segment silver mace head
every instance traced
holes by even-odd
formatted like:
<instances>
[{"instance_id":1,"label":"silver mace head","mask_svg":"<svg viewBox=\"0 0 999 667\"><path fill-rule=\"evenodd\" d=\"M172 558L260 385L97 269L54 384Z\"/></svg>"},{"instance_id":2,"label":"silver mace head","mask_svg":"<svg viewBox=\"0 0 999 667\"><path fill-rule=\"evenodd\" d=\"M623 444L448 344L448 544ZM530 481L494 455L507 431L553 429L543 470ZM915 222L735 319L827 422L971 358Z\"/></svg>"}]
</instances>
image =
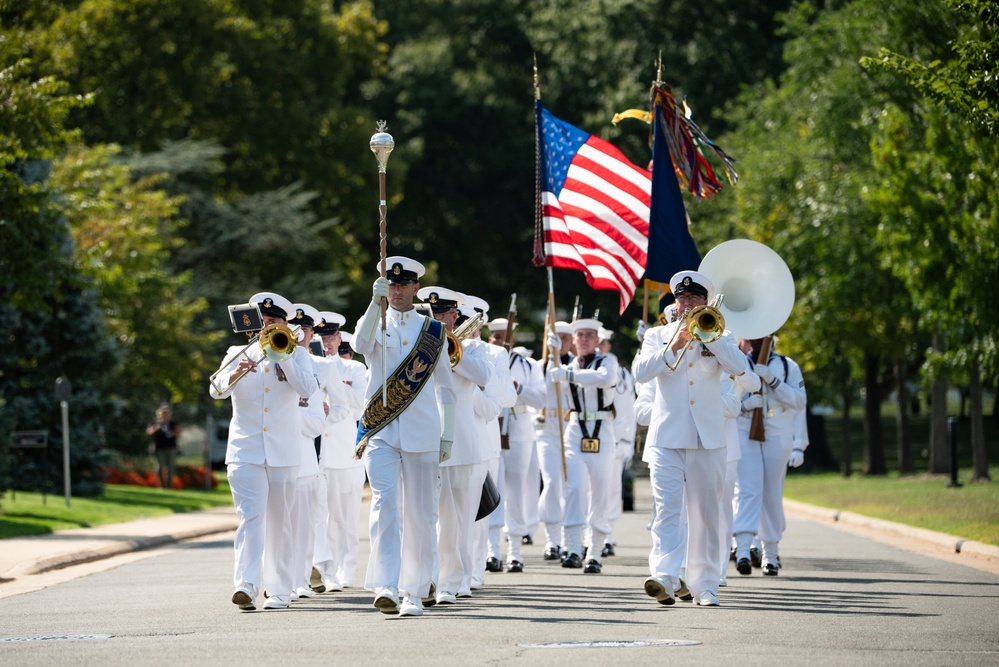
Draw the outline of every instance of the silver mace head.
<instances>
[{"instance_id":1,"label":"silver mace head","mask_svg":"<svg viewBox=\"0 0 999 667\"><path fill-rule=\"evenodd\" d=\"M385 131L387 124L383 119L376 122L376 133L372 136L369 144L371 151L375 154L378 164L379 172L385 173L389 155L394 148L395 144L392 136Z\"/></svg>"}]
</instances>

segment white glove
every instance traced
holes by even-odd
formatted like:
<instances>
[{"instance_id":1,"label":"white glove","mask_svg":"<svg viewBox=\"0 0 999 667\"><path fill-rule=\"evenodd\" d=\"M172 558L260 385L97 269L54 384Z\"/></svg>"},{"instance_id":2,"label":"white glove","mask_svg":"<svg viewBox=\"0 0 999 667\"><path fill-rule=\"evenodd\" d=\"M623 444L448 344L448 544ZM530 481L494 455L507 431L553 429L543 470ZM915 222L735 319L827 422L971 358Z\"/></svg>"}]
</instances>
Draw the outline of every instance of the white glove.
<instances>
[{"instance_id":1,"label":"white glove","mask_svg":"<svg viewBox=\"0 0 999 667\"><path fill-rule=\"evenodd\" d=\"M439 462L443 463L447 461L451 458L451 453L453 442L442 438L440 441L440 457Z\"/></svg>"},{"instance_id":2,"label":"white glove","mask_svg":"<svg viewBox=\"0 0 999 667\"><path fill-rule=\"evenodd\" d=\"M547 335L547 343L549 348L550 354L557 356L561 356L561 348L562 344L560 336L554 332L549 332Z\"/></svg>"},{"instance_id":3,"label":"white glove","mask_svg":"<svg viewBox=\"0 0 999 667\"><path fill-rule=\"evenodd\" d=\"M763 406L763 396L760 394L751 394L742 400L742 410L748 412L761 407Z\"/></svg>"},{"instance_id":4,"label":"white glove","mask_svg":"<svg viewBox=\"0 0 999 667\"><path fill-rule=\"evenodd\" d=\"M568 371L565 367L556 367L550 369L548 373L548 379L552 382L562 382L567 380L569 376Z\"/></svg>"},{"instance_id":5,"label":"white glove","mask_svg":"<svg viewBox=\"0 0 999 667\"><path fill-rule=\"evenodd\" d=\"M388 279L383 276L377 278L373 285L372 292L374 301L377 301L383 298L387 299L389 294L389 283Z\"/></svg>"},{"instance_id":6,"label":"white glove","mask_svg":"<svg viewBox=\"0 0 999 667\"><path fill-rule=\"evenodd\" d=\"M753 371L760 377L762 381L768 384L773 383L775 377L771 369L766 365L759 363L755 363Z\"/></svg>"},{"instance_id":7,"label":"white glove","mask_svg":"<svg viewBox=\"0 0 999 667\"><path fill-rule=\"evenodd\" d=\"M645 321L640 319L637 326L636 331L636 337L640 345L644 340L644 336L648 329L648 325Z\"/></svg>"},{"instance_id":8,"label":"white glove","mask_svg":"<svg viewBox=\"0 0 999 667\"><path fill-rule=\"evenodd\" d=\"M790 458L788 462L788 467L796 468L801 466L804 461L804 455L803 450L797 449L793 449L791 453Z\"/></svg>"}]
</instances>

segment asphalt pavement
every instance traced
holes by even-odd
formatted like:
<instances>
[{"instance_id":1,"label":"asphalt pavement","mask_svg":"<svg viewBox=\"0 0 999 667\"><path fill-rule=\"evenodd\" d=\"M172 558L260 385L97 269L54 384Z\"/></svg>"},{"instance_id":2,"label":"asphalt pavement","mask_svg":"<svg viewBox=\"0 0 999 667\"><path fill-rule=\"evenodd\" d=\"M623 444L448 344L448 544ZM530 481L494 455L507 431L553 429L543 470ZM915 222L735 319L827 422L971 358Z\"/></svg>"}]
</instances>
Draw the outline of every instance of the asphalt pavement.
<instances>
[{"instance_id":1,"label":"asphalt pavement","mask_svg":"<svg viewBox=\"0 0 999 667\"><path fill-rule=\"evenodd\" d=\"M999 663L999 548L788 502L788 525L781 551L783 567L778 577L740 576L731 565L719 608L660 605L642 592L650 541L646 528L651 506L647 479L636 479L636 512L625 513L617 524L617 554L606 559L602 574L590 575L542 560L542 544L525 547L526 572L488 574L485 587L457 605L431 607L419 620L383 615L371 606L371 594L356 587L295 602L290 610L241 612L230 603L234 513L227 509L0 542L0 660L6 665L90 664L238 664L292 660L301 664L346 664L401 663L407 665L474 664L561 665L658 664L670 660L745 667L755 665L978 665ZM368 555L368 540L362 536L357 585L361 582Z\"/></svg>"}]
</instances>

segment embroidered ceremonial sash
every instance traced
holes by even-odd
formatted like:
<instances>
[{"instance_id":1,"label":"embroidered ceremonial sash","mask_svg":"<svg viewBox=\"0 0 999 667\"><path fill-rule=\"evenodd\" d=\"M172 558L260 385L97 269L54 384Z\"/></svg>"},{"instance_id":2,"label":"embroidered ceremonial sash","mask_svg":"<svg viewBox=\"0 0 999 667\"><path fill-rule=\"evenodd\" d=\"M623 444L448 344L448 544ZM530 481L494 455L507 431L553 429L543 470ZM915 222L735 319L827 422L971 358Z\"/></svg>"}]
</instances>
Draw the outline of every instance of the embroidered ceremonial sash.
<instances>
[{"instance_id":1,"label":"embroidered ceremonial sash","mask_svg":"<svg viewBox=\"0 0 999 667\"><path fill-rule=\"evenodd\" d=\"M415 399L430 377L438 361L446 339L443 325L438 321L428 317L425 321L413 350L386 380L387 392L387 406L382 406L382 391L381 386L372 394L367 403L358 426L355 453L355 458L360 459L369 439L402 413Z\"/></svg>"}]
</instances>

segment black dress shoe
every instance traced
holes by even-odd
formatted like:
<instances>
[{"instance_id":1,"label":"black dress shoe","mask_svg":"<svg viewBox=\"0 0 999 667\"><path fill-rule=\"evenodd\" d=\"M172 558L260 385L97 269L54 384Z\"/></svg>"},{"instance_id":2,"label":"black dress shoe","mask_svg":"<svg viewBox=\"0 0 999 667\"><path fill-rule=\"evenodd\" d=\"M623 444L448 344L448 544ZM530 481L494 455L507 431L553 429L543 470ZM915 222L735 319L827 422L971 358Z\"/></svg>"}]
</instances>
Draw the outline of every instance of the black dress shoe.
<instances>
[{"instance_id":1,"label":"black dress shoe","mask_svg":"<svg viewBox=\"0 0 999 667\"><path fill-rule=\"evenodd\" d=\"M752 566L750 560L746 558L742 558L737 561L736 568L740 575L750 575L752 572Z\"/></svg>"},{"instance_id":2,"label":"black dress shoe","mask_svg":"<svg viewBox=\"0 0 999 667\"><path fill-rule=\"evenodd\" d=\"M582 568L582 560L579 555L574 553L569 553L562 562L562 567L567 568L572 568L577 569Z\"/></svg>"},{"instance_id":3,"label":"black dress shoe","mask_svg":"<svg viewBox=\"0 0 999 667\"><path fill-rule=\"evenodd\" d=\"M601 552L601 557L609 557L615 555L614 545L609 543L605 543Z\"/></svg>"},{"instance_id":4,"label":"black dress shoe","mask_svg":"<svg viewBox=\"0 0 999 667\"><path fill-rule=\"evenodd\" d=\"M533 539L531 535L526 535L522 537L522 544L525 545L533 545Z\"/></svg>"},{"instance_id":5,"label":"black dress shoe","mask_svg":"<svg viewBox=\"0 0 999 667\"><path fill-rule=\"evenodd\" d=\"M763 570L762 574L765 576L778 576L778 569L776 565L768 563L763 566Z\"/></svg>"},{"instance_id":6,"label":"black dress shoe","mask_svg":"<svg viewBox=\"0 0 999 667\"><path fill-rule=\"evenodd\" d=\"M507 571L511 573L518 573L523 572L524 563L518 560L512 560L507 563Z\"/></svg>"},{"instance_id":7,"label":"black dress shoe","mask_svg":"<svg viewBox=\"0 0 999 667\"><path fill-rule=\"evenodd\" d=\"M559 546L547 548L543 556L544 560L549 561L561 560L561 551Z\"/></svg>"},{"instance_id":8,"label":"black dress shoe","mask_svg":"<svg viewBox=\"0 0 999 667\"><path fill-rule=\"evenodd\" d=\"M756 547L751 547L750 552L750 558L752 567L759 568L762 566L762 557L761 550Z\"/></svg>"},{"instance_id":9,"label":"black dress shoe","mask_svg":"<svg viewBox=\"0 0 999 667\"><path fill-rule=\"evenodd\" d=\"M593 559L591 559L586 562L586 565L584 569L584 573L601 573L601 563Z\"/></svg>"},{"instance_id":10,"label":"black dress shoe","mask_svg":"<svg viewBox=\"0 0 999 667\"><path fill-rule=\"evenodd\" d=\"M485 569L489 572L503 572L503 566L502 562L498 559L494 557L489 557L486 562Z\"/></svg>"}]
</instances>

